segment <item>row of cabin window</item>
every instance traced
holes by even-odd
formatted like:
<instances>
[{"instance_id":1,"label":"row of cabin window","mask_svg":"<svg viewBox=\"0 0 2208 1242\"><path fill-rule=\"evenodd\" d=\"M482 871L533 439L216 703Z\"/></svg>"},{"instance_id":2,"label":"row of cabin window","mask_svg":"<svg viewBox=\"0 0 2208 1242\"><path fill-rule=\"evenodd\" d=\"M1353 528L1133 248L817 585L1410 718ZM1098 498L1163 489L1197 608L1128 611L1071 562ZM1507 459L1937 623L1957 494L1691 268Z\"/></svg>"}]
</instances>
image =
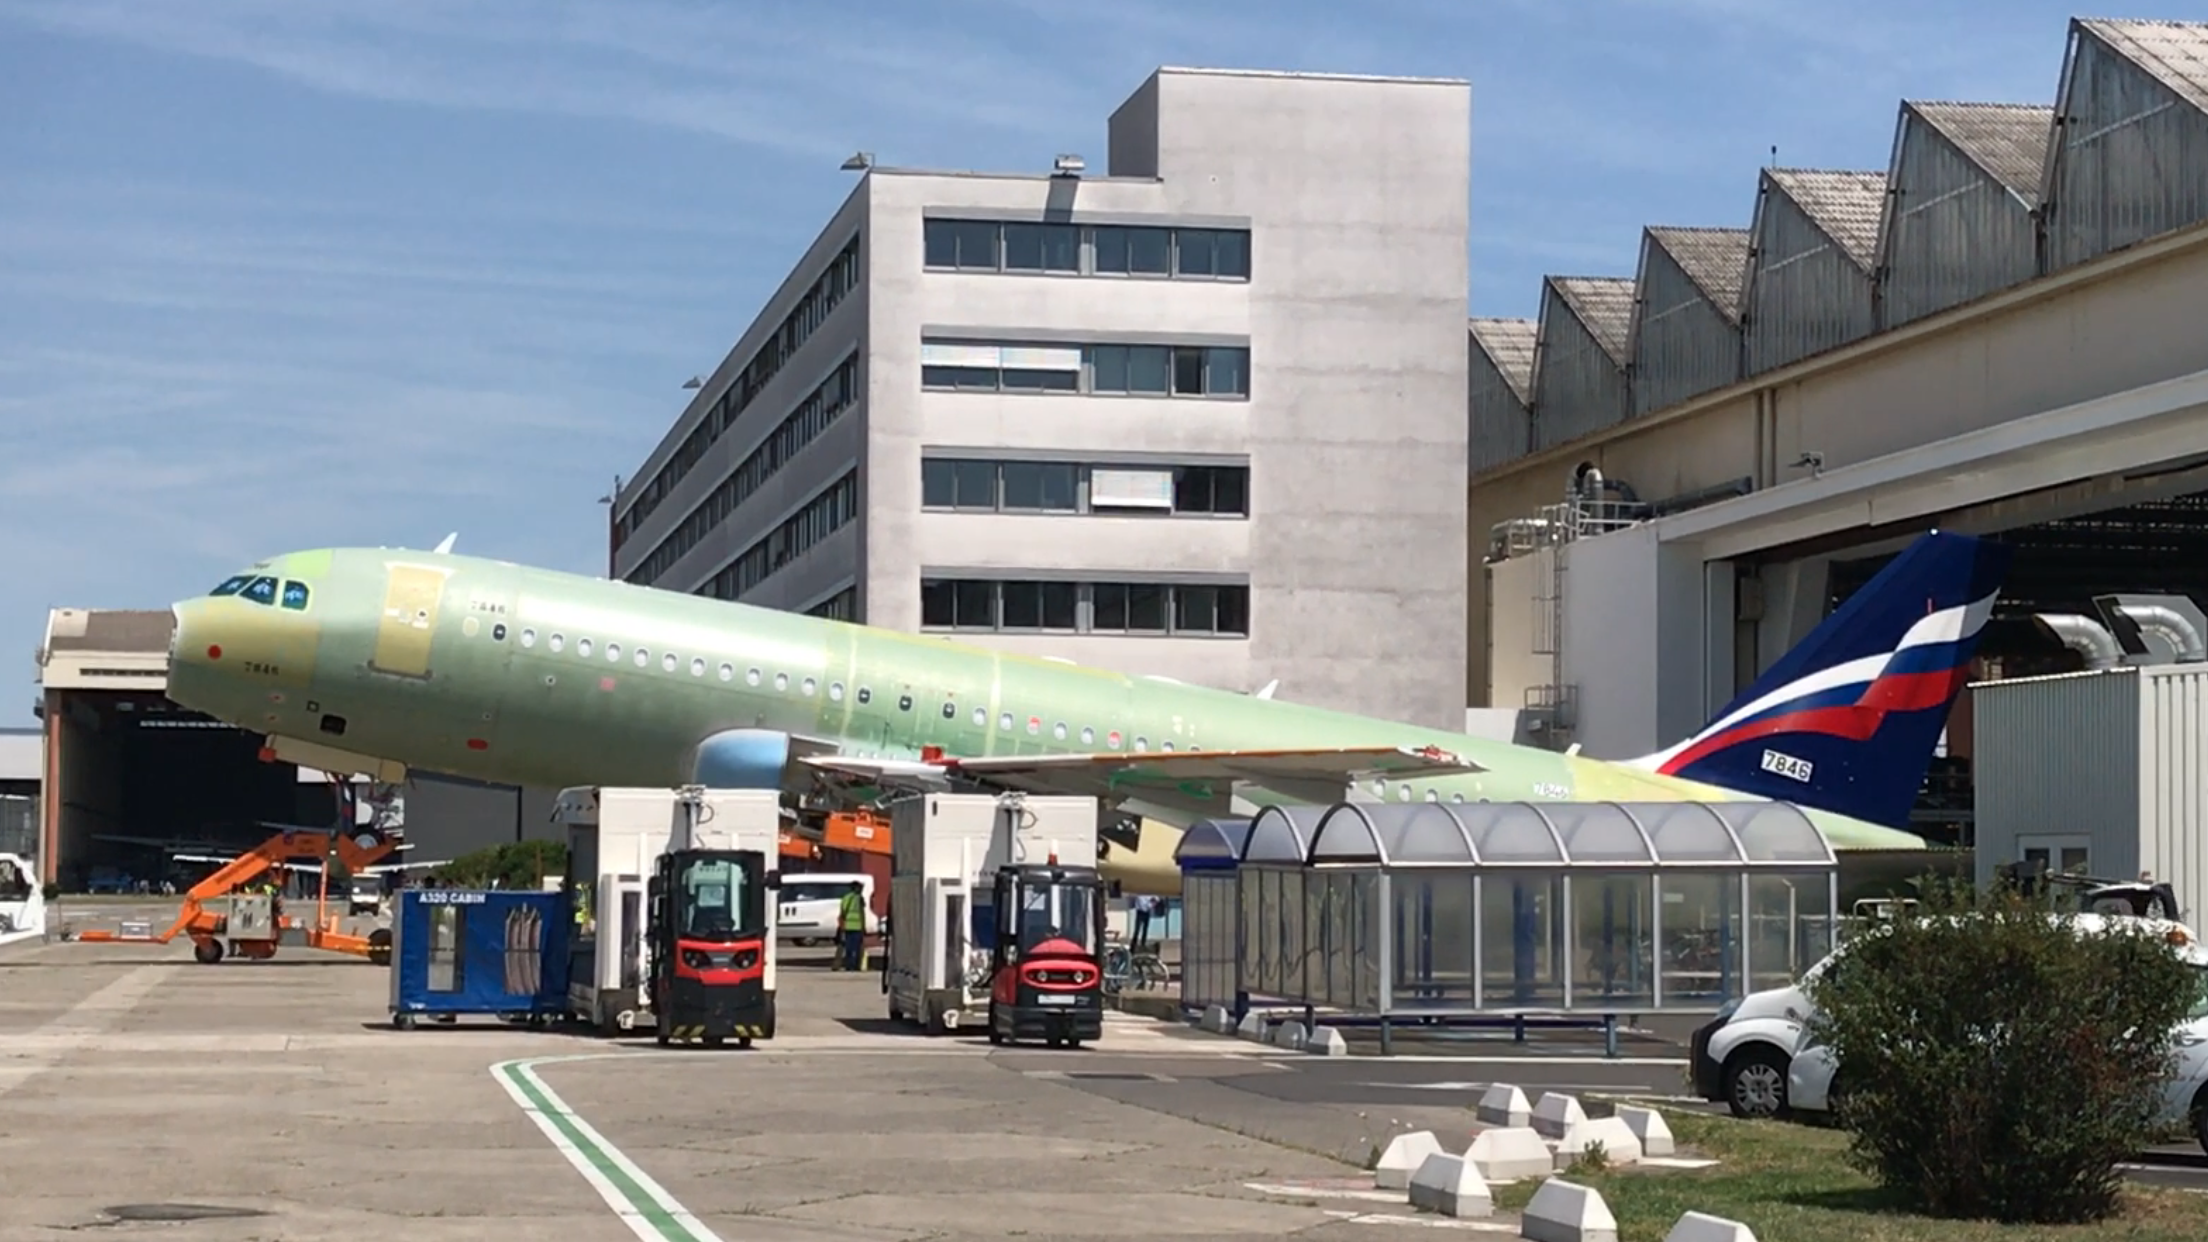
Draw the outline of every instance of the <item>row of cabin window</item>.
<instances>
[{"instance_id":1,"label":"row of cabin window","mask_svg":"<svg viewBox=\"0 0 2208 1242\"><path fill-rule=\"evenodd\" d=\"M306 583L295 580L281 580L269 575L237 575L225 580L209 593L215 597L233 596L263 605L279 606L285 610L302 611L307 610L312 592Z\"/></svg>"},{"instance_id":2,"label":"row of cabin window","mask_svg":"<svg viewBox=\"0 0 2208 1242\"><path fill-rule=\"evenodd\" d=\"M1242 281L1250 277L1250 235L1246 230L1144 226L930 219L924 224L924 266L940 270L1005 272Z\"/></svg>"},{"instance_id":3,"label":"row of cabin window","mask_svg":"<svg viewBox=\"0 0 2208 1242\"><path fill-rule=\"evenodd\" d=\"M788 693L792 684L788 673L777 671L770 678L756 665L742 671L745 685L756 688L771 683L777 693ZM662 652L657 663L663 672L673 674L682 667L682 658L674 652ZM1057 721L1049 728L1052 739L1064 743L1076 734L1065 721ZM594 640L586 636L575 639L574 654L584 660L594 656ZM565 653L568 643L563 633L554 632L545 637L546 648L553 653ZM630 652L635 667L648 670L653 663L649 648L637 647ZM797 682L799 693L808 699L821 692L818 679L807 676ZM841 703L847 693L843 681L830 681L825 688L828 701ZM517 637L522 648L535 649L540 637L533 627L524 627ZM1003 712L998 717L999 732L1012 733L1020 726L1015 713ZM709 663L699 656L687 661L690 677L704 679ZM607 663L621 663L623 650L618 642L607 642L602 649ZM737 670L730 662L719 662L716 671L719 682L734 682ZM973 726L986 729L989 722L987 708L974 706L969 714ZM1122 732L1111 729L1105 733L1106 747L1115 751L1126 745ZM1040 737L1044 723L1041 717L1026 717L1025 734ZM858 685L853 698L860 707L872 703L871 687ZM1093 727L1083 726L1077 731L1082 745L1094 745L1098 734ZM955 701L945 700L939 709L944 720L957 720L958 710ZM913 695L899 695L898 711L909 712L915 708ZM1133 738L1133 749L1140 754L1150 748L1146 735ZM503 623L492 627L493 641L504 641L507 627ZM1162 743L1162 751L1173 752L1175 744L1169 740Z\"/></svg>"}]
</instances>

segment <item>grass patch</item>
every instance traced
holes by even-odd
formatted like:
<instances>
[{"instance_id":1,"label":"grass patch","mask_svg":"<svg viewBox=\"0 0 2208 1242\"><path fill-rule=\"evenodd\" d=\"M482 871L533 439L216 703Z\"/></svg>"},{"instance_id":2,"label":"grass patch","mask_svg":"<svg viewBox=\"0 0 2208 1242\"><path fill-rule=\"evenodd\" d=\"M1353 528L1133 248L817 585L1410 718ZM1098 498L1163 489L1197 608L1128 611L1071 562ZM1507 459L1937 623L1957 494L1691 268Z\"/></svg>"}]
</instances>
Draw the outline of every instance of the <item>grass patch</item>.
<instances>
[{"instance_id":1,"label":"grass patch","mask_svg":"<svg viewBox=\"0 0 2208 1242\"><path fill-rule=\"evenodd\" d=\"M2208 1236L2208 1195L2138 1186L2127 1187L2120 1216L2094 1225L2050 1227L1932 1219L1904 1211L1842 1159L1848 1137L1839 1131L1778 1122L1751 1122L1689 1114L1666 1114L1682 1151L1718 1159L1718 1167L1699 1171L1618 1168L1574 1174L1572 1179L1598 1188L1619 1220L1621 1242L1661 1242L1682 1214L1694 1210L1747 1223L1760 1238L1788 1242L2134 1242L2199 1242ZM1496 1188L1497 1207L1516 1212L1531 1198L1539 1183L1528 1181Z\"/></svg>"}]
</instances>

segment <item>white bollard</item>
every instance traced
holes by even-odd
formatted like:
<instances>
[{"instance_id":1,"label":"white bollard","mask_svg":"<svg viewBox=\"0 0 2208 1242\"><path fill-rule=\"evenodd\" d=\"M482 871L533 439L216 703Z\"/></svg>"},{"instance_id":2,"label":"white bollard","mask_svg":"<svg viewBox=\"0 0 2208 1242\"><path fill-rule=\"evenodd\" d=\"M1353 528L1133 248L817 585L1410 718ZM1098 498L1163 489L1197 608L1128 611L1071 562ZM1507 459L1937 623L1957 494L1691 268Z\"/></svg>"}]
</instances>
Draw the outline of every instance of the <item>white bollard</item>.
<instances>
[{"instance_id":1,"label":"white bollard","mask_svg":"<svg viewBox=\"0 0 2208 1242\"><path fill-rule=\"evenodd\" d=\"M1600 1194L1591 1188L1553 1178L1542 1184L1522 1213L1521 1237L1531 1242L1618 1242L1617 1221Z\"/></svg>"},{"instance_id":2,"label":"white bollard","mask_svg":"<svg viewBox=\"0 0 2208 1242\"><path fill-rule=\"evenodd\" d=\"M1577 1097L1548 1091L1542 1095L1532 1111L1531 1126L1548 1139L1561 1139L1573 1124L1586 1120L1586 1115Z\"/></svg>"},{"instance_id":3,"label":"white bollard","mask_svg":"<svg viewBox=\"0 0 2208 1242\"><path fill-rule=\"evenodd\" d=\"M1625 1122L1639 1140L1644 1157L1667 1157L1676 1154L1675 1138L1660 1113L1652 1109L1632 1106L1620 1106L1616 1111L1617 1117Z\"/></svg>"},{"instance_id":4,"label":"white bollard","mask_svg":"<svg viewBox=\"0 0 2208 1242\"><path fill-rule=\"evenodd\" d=\"M1507 1127L1524 1127L1530 1124L1532 1113L1531 1106L1522 1090L1510 1084L1497 1083L1489 1086L1483 1094L1475 1109L1477 1120L1484 1124Z\"/></svg>"},{"instance_id":5,"label":"white bollard","mask_svg":"<svg viewBox=\"0 0 2208 1242\"><path fill-rule=\"evenodd\" d=\"M1627 1165L1639 1162L1643 1154L1638 1139L1624 1121L1616 1117L1581 1119L1572 1125L1557 1143L1555 1157L1557 1170L1566 1169L1591 1147L1598 1145L1602 1147L1606 1163L1613 1165Z\"/></svg>"},{"instance_id":6,"label":"white bollard","mask_svg":"<svg viewBox=\"0 0 2208 1242\"><path fill-rule=\"evenodd\" d=\"M1384 1150L1375 1167L1374 1184L1377 1190L1406 1190L1412 1176L1429 1156L1441 1153L1443 1149L1435 1135L1429 1131L1418 1131L1394 1136Z\"/></svg>"},{"instance_id":7,"label":"white bollard","mask_svg":"<svg viewBox=\"0 0 2208 1242\"><path fill-rule=\"evenodd\" d=\"M1756 1235L1746 1224L1698 1212L1690 1211L1685 1213L1666 1236L1665 1242L1757 1242Z\"/></svg>"},{"instance_id":8,"label":"white bollard","mask_svg":"<svg viewBox=\"0 0 2208 1242\"><path fill-rule=\"evenodd\" d=\"M1493 1214L1494 1206L1488 1186L1467 1157L1436 1153L1428 1156L1413 1176L1408 1186L1408 1203L1414 1208L1456 1218L1486 1217Z\"/></svg>"},{"instance_id":9,"label":"white bollard","mask_svg":"<svg viewBox=\"0 0 2208 1242\"><path fill-rule=\"evenodd\" d=\"M1466 1154L1484 1180L1492 1185L1532 1177L1546 1178L1554 1171L1554 1155L1546 1141L1530 1127L1500 1127L1484 1131L1477 1135Z\"/></svg>"}]
</instances>

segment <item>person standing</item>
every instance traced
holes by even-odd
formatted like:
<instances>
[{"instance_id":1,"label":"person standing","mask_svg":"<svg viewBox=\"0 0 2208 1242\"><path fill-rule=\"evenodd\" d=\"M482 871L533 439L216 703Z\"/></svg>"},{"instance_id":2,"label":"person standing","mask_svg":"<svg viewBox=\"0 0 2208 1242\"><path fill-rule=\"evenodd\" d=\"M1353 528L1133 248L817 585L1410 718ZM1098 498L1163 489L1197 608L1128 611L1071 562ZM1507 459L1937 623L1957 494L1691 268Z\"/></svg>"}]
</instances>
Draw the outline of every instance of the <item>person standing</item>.
<instances>
[{"instance_id":1,"label":"person standing","mask_svg":"<svg viewBox=\"0 0 2208 1242\"><path fill-rule=\"evenodd\" d=\"M839 903L839 955L834 970L861 971L864 954L865 918L866 907L862 885L856 880L849 884Z\"/></svg>"},{"instance_id":2,"label":"person standing","mask_svg":"<svg viewBox=\"0 0 2208 1242\"><path fill-rule=\"evenodd\" d=\"M1158 900L1154 895L1145 894L1136 897L1130 946L1132 951L1139 952L1144 948L1148 938L1151 922L1156 911Z\"/></svg>"}]
</instances>

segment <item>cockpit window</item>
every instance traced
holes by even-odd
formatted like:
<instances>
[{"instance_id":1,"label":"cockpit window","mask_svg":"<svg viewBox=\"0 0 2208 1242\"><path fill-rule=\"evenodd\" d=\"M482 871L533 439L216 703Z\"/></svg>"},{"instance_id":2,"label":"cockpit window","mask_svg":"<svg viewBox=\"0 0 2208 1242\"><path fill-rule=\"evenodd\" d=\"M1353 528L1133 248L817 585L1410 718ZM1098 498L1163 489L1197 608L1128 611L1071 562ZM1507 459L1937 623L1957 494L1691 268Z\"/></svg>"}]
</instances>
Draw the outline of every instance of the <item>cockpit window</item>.
<instances>
[{"instance_id":1,"label":"cockpit window","mask_svg":"<svg viewBox=\"0 0 2208 1242\"><path fill-rule=\"evenodd\" d=\"M288 610L302 611L307 608L310 596L310 590L307 584L293 580L286 580L282 585L280 601L281 607Z\"/></svg>"},{"instance_id":2,"label":"cockpit window","mask_svg":"<svg viewBox=\"0 0 2208 1242\"><path fill-rule=\"evenodd\" d=\"M236 595L253 579L248 575L236 575L225 580L210 592L211 596L219 597Z\"/></svg>"},{"instance_id":3,"label":"cockpit window","mask_svg":"<svg viewBox=\"0 0 2208 1242\"><path fill-rule=\"evenodd\" d=\"M270 605L275 604L278 591L277 579L271 576L262 575L253 577L239 593L241 597L256 603Z\"/></svg>"}]
</instances>

